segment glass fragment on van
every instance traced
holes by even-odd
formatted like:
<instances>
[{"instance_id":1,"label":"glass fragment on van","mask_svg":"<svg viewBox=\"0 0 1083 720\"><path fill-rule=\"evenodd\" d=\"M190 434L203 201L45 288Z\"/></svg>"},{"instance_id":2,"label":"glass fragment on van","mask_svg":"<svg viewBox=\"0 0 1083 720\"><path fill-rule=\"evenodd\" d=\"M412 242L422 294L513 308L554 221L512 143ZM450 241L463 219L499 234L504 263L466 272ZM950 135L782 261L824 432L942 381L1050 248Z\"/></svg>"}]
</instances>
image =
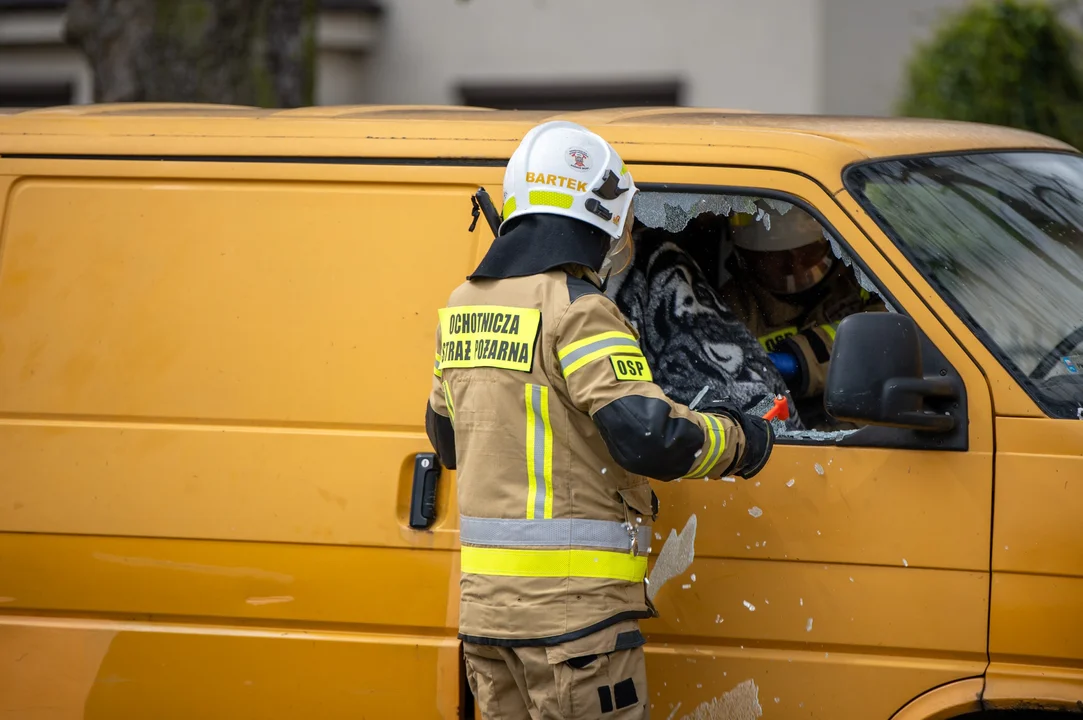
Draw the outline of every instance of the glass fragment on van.
<instances>
[{"instance_id":1,"label":"glass fragment on van","mask_svg":"<svg viewBox=\"0 0 1083 720\"><path fill-rule=\"evenodd\" d=\"M692 564L695 553L694 549L697 524L697 516L692 513L681 532L671 529L647 580L647 593L648 599L653 600L663 585L671 579L684 573Z\"/></svg>"},{"instance_id":2,"label":"glass fragment on van","mask_svg":"<svg viewBox=\"0 0 1083 720\"><path fill-rule=\"evenodd\" d=\"M666 720L719 720L725 718L739 719L752 718L758 718L763 716L763 710L758 697L759 689L753 680L749 679L744 681L721 696L700 704L691 713L682 715L678 719L677 714L681 705L679 701ZM723 671L723 678L728 674Z\"/></svg>"},{"instance_id":3,"label":"glass fragment on van","mask_svg":"<svg viewBox=\"0 0 1083 720\"><path fill-rule=\"evenodd\" d=\"M888 312L897 312L897 309L893 307L886 297L868 277L859 266L854 264L851 256L833 236L824 230L823 235L830 245L835 256L852 270L861 289L868 293L876 295L882 299Z\"/></svg>"}]
</instances>

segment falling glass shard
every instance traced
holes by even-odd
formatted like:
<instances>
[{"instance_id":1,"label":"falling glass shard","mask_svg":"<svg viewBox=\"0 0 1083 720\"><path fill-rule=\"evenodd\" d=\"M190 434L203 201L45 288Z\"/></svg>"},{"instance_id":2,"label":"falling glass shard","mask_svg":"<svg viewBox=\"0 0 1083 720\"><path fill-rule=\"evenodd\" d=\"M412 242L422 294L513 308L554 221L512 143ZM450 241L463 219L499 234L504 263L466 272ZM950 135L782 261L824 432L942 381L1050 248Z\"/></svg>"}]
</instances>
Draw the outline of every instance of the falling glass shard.
<instances>
[{"instance_id":1,"label":"falling glass shard","mask_svg":"<svg viewBox=\"0 0 1083 720\"><path fill-rule=\"evenodd\" d=\"M694 546L697 522L696 514L692 514L679 534L672 528L660 552L649 577L647 595L652 601L664 584L671 579L684 573L692 564L694 557Z\"/></svg>"}]
</instances>

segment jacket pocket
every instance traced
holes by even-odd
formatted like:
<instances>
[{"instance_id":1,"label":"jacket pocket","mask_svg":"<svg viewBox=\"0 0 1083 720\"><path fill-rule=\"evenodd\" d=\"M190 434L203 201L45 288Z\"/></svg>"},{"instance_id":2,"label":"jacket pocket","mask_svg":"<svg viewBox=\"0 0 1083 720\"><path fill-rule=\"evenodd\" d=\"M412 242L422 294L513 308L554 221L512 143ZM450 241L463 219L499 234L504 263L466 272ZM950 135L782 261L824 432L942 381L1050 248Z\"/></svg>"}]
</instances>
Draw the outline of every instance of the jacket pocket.
<instances>
[{"instance_id":1,"label":"jacket pocket","mask_svg":"<svg viewBox=\"0 0 1083 720\"><path fill-rule=\"evenodd\" d=\"M618 493L626 510L626 520L635 524L635 516L649 518L652 522L656 519L658 508L658 500L648 482L628 488L618 489Z\"/></svg>"}]
</instances>

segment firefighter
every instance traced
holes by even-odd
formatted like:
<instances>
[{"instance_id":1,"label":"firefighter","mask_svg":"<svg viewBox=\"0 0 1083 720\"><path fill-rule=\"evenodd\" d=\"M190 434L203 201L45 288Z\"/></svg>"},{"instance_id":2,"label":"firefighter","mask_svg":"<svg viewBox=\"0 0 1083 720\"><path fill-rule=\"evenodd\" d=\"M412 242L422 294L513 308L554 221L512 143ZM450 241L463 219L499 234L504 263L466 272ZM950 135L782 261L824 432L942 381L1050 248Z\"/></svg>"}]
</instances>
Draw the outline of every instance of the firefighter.
<instances>
[{"instance_id":1,"label":"firefighter","mask_svg":"<svg viewBox=\"0 0 1083 720\"><path fill-rule=\"evenodd\" d=\"M721 290L723 300L759 339L788 383L794 396L798 400L801 417L809 427L825 426L830 423L818 399L823 394L836 330L839 321L856 312L885 310L883 303L858 285L851 271L835 257L818 221L800 208L791 208L786 214L764 212L761 216L735 212L729 219L729 233L734 245L737 267Z\"/></svg>"},{"instance_id":2,"label":"firefighter","mask_svg":"<svg viewBox=\"0 0 1083 720\"><path fill-rule=\"evenodd\" d=\"M635 184L616 151L598 135L569 122L548 122L529 131L506 167L502 221L495 241L475 271L439 312L433 387L426 413L427 433L443 465L457 470L461 552L460 630L469 683L485 720L580 718L647 718L649 705L639 620L655 613L645 594L645 574L658 504L647 480L755 475L769 459L774 439L769 423L720 404L695 412L669 399L654 382L634 330L602 291L598 272L613 241L630 231Z\"/></svg>"}]
</instances>

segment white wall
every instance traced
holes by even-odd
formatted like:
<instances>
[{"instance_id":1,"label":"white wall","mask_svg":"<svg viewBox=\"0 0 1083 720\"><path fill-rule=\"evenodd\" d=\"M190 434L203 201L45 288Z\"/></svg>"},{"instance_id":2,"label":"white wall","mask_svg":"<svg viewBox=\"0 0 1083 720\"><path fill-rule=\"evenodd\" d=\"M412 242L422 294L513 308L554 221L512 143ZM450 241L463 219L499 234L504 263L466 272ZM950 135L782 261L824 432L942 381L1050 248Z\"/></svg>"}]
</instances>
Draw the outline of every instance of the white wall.
<instances>
[{"instance_id":1,"label":"white wall","mask_svg":"<svg viewBox=\"0 0 1083 720\"><path fill-rule=\"evenodd\" d=\"M917 43L930 37L945 14L967 4L967 0L821 0L824 4L824 86L823 111L830 114L891 115L903 90L906 67Z\"/></svg>"},{"instance_id":2,"label":"white wall","mask_svg":"<svg viewBox=\"0 0 1083 720\"><path fill-rule=\"evenodd\" d=\"M364 71L368 53L379 38L381 31L379 22L373 17L352 12L334 11L325 11L320 13L317 24L317 50L314 102L319 105L343 105L362 104L369 101L369 93L364 80Z\"/></svg>"},{"instance_id":3,"label":"white wall","mask_svg":"<svg viewBox=\"0 0 1083 720\"><path fill-rule=\"evenodd\" d=\"M821 65L824 57L821 0L479 0L384 0L386 12L378 46L364 63L370 103L457 103L460 83L644 81L678 79L684 81L684 104L788 112L819 112L823 97Z\"/></svg>"}]
</instances>

